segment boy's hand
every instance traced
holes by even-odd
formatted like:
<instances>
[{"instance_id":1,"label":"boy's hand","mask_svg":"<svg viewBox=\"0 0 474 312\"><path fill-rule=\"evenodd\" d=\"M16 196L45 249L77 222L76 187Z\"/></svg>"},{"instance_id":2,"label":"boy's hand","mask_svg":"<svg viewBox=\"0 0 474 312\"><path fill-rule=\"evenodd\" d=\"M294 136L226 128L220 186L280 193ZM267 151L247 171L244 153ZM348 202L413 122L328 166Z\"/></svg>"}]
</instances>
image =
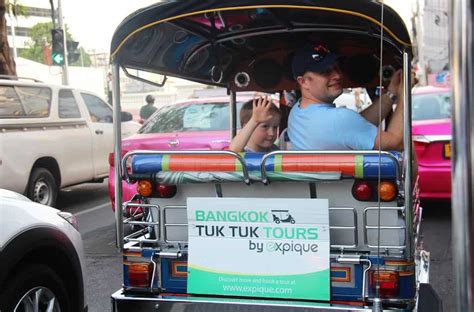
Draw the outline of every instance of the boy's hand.
<instances>
[{"instance_id":1,"label":"boy's hand","mask_svg":"<svg viewBox=\"0 0 474 312\"><path fill-rule=\"evenodd\" d=\"M251 119L255 122L259 124L270 120L274 117L273 116L270 112L271 105L273 105L272 101L267 96L263 97L259 96L258 98L254 98L253 101L253 108L252 115Z\"/></svg>"}]
</instances>

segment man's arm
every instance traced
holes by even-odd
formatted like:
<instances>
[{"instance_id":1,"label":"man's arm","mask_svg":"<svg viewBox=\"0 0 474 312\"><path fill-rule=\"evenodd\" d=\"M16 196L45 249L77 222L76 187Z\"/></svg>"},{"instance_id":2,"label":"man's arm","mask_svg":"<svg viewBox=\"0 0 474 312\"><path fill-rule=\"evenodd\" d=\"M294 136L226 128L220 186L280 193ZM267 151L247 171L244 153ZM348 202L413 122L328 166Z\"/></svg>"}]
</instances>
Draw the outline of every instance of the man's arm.
<instances>
[{"instance_id":1,"label":"man's arm","mask_svg":"<svg viewBox=\"0 0 474 312\"><path fill-rule=\"evenodd\" d=\"M384 120L392 109L393 102L387 95L382 95L375 100L373 104L366 109L360 113L363 117L376 126L379 126L379 121ZM387 89L390 92L399 98L400 98L399 88L401 84L402 75L402 71L398 69L394 74ZM379 113L380 107L381 105L381 118L379 118Z\"/></svg>"},{"instance_id":2,"label":"man's arm","mask_svg":"<svg viewBox=\"0 0 474 312\"><path fill-rule=\"evenodd\" d=\"M392 111L392 101L388 96L382 95L384 96L379 97L366 109L360 113L363 117L371 123L376 126L379 126L379 122L384 120L387 116L390 111ZM379 119L379 108L381 104L381 117L379 121Z\"/></svg>"},{"instance_id":3,"label":"man's arm","mask_svg":"<svg viewBox=\"0 0 474 312\"><path fill-rule=\"evenodd\" d=\"M374 150L379 150L379 140L380 142L380 150L403 150L403 135L404 131L403 126L403 114L404 110L402 101L399 99L394 113L391 121L386 131L380 131L380 127L378 130L377 135L375 139L374 146Z\"/></svg>"},{"instance_id":4,"label":"man's arm","mask_svg":"<svg viewBox=\"0 0 474 312\"><path fill-rule=\"evenodd\" d=\"M374 146L374 150L378 150L379 148L382 150L403 150L403 141L404 127L403 123L404 105L402 98L404 87L403 89L403 84L399 82L397 88L397 103L395 111L393 115L390 123L385 131L381 131L380 126L375 139ZM394 76L397 75L401 77L401 72L397 71ZM382 98L386 97L387 96L383 96Z\"/></svg>"}]
</instances>

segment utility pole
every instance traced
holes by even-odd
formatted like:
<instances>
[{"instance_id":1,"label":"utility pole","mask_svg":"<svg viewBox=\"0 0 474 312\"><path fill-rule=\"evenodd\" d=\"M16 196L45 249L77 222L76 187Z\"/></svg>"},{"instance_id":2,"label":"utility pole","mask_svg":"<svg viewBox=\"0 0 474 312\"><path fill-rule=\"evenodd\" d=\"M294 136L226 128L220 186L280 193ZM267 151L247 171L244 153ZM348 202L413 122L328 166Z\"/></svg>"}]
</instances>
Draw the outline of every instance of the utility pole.
<instances>
[{"instance_id":1,"label":"utility pole","mask_svg":"<svg viewBox=\"0 0 474 312\"><path fill-rule=\"evenodd\" d=\"M65 30L63 22L62 7L61 0L58 0L58 28L64 30L63 42L64 50L64 64L62 67L62 82L65 86L69 84L68 75L68 67L67 46L66 30Z\"/></svg>"}]
</instances>

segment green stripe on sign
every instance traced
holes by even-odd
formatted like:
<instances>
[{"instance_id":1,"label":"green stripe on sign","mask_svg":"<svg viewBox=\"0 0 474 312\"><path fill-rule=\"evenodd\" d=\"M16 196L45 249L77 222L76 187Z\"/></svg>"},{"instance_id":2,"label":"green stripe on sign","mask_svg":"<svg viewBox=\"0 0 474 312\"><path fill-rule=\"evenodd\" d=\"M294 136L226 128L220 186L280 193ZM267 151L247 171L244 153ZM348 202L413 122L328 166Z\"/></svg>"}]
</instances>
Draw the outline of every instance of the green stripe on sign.
<instances>
[{"instance_id":1,"label":"green stripe on sign","mask_svg":"<svg viewBox=\"0 0 474 312\"><path fill-rule=\"evenodd\" d=\"M285 275L251 275L231 273L225 273L215 272L199 269L188 265L188 277L187 292L191 294L216 295L274 298L291 299L317 300L330 301L330 269L325 269L320 271L303 274Z\"/></svg>"},{"instance_id":2,"label":"green stripe on sign","mask_svg":"<svg viewBox=\"0 0 474 312\"><path fill-rule=\"evenodd\" d=\"M364 156L362 155L356 155L355 158L355 178L364 178L363 166Z\"/></svg>"},{"instance_id":3,"label":"green stripe on sign","mask_svg":"<svg viewBox=\"0 0 474 312\"><path fill-rule=\"evenodd\" d=\"M169 171L169 165L170 159L170 155L163 155L161 163L161 166L162 170L160 171Z\"/></svg>"},{"instance_id":4,"label":"green stripe on sign","mask_svg":"<svg viewBox=\"0 0 474 312\"><path fill-rule=\"evenodd\" d=\"M282 172L282 156L284 155L274 155L274 172Z\"/></svg>"}]
</instances>

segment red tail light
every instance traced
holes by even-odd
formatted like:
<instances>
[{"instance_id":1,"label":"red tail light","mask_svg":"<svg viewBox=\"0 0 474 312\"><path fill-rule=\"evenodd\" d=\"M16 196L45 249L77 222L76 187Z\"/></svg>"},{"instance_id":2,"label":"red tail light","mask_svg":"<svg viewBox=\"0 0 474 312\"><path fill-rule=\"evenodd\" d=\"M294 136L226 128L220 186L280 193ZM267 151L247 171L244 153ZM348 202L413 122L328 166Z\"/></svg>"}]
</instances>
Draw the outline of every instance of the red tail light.
<instances>
[{"instance_id":1,"label":"red tail light","mask_svg":"<svg viewBox=\"0 0 474 312\"><path fill-rule=\"evenodd\" d=\"M114 167L114 153L109 153L108 158L109 165L112 167ZM123 156L129 151L127 150L122 150L121 154L121 158L123 158Z\"/></svg>"},{"instance_id":2,"label":"red tail light","mask_svg":"<svg viewBox=\"0 0 474 312\"><path fill-rule=\"evenodd\" d=\"M140 195L144 197L148 197L171 198L176 195L177 189L176 185L167 185L155 184L148 180L139 180L137 184L137 191Z\"/></svg>"},{"instance_id":3,"label":"red tail light","mask_svg":"<svg viewBox=\"0 0 474 312\"><path fill-rule=\"evenodd\" d=\"M109 153L108 158L108 162L111 167L114 167L114 153Z\"/></svg>"},{"instance_id":4,"label":"red tail light","mask_svg":"<svg viewBox=\"0 0 474 312\"><path fill-rule=\"evenodd\" d=\"M372 289L375 293L377 285L378 283L379 287L379 291L380 297L385 298L394 297L399 295L399 276L398 272L394 271L372 271L371 282Z\"/></svg>"},{"instance_id":5,"label":"red tail light","mask_svg":"<svg viewBox=\"0 0 474 312\"><path fill-rule=\"evenodd\" d=\"M356 181L353 186L352 191L353 197L360 201L367 201L371 199L372 197L373 191L372 187L368 182L364 181Z\"/></svg>"},{"instance_id":6,"label":"red tail light","mask_svg":"<svg viewBox=\"0 0 474 312\"><path fill-rule=\"evenodd\" d=\"M156 186L156 190L160 196L160 197L165 198L170 198L176 195L177 189L178 188L174 185L163 185L159 184Z\"/></svg>"},{"instance_id":7,"label":"red tail light","mask_svg":"<svg viewBox=\"0 0 474 312\"><path fill-rule=\"evenodd\" d=\"M428 146L429 146L431 142L425 137L422 135L414 135L413 137L414 147L415 145L415 150L417 153L418 154L423 154L423 153Z\"/></svg>"},{"instance_id":8,"label":"red tail light","mask_svg":"<svg viewBox=\"0 0 474 312\"><path fill-rule=\"evenodd\" d=\"M152 271L153 269L151 263L124 263L125 268L126 266L125 272L127 272L128 286L133 287L150 287Z\"/></svg>"}]
</instances>

